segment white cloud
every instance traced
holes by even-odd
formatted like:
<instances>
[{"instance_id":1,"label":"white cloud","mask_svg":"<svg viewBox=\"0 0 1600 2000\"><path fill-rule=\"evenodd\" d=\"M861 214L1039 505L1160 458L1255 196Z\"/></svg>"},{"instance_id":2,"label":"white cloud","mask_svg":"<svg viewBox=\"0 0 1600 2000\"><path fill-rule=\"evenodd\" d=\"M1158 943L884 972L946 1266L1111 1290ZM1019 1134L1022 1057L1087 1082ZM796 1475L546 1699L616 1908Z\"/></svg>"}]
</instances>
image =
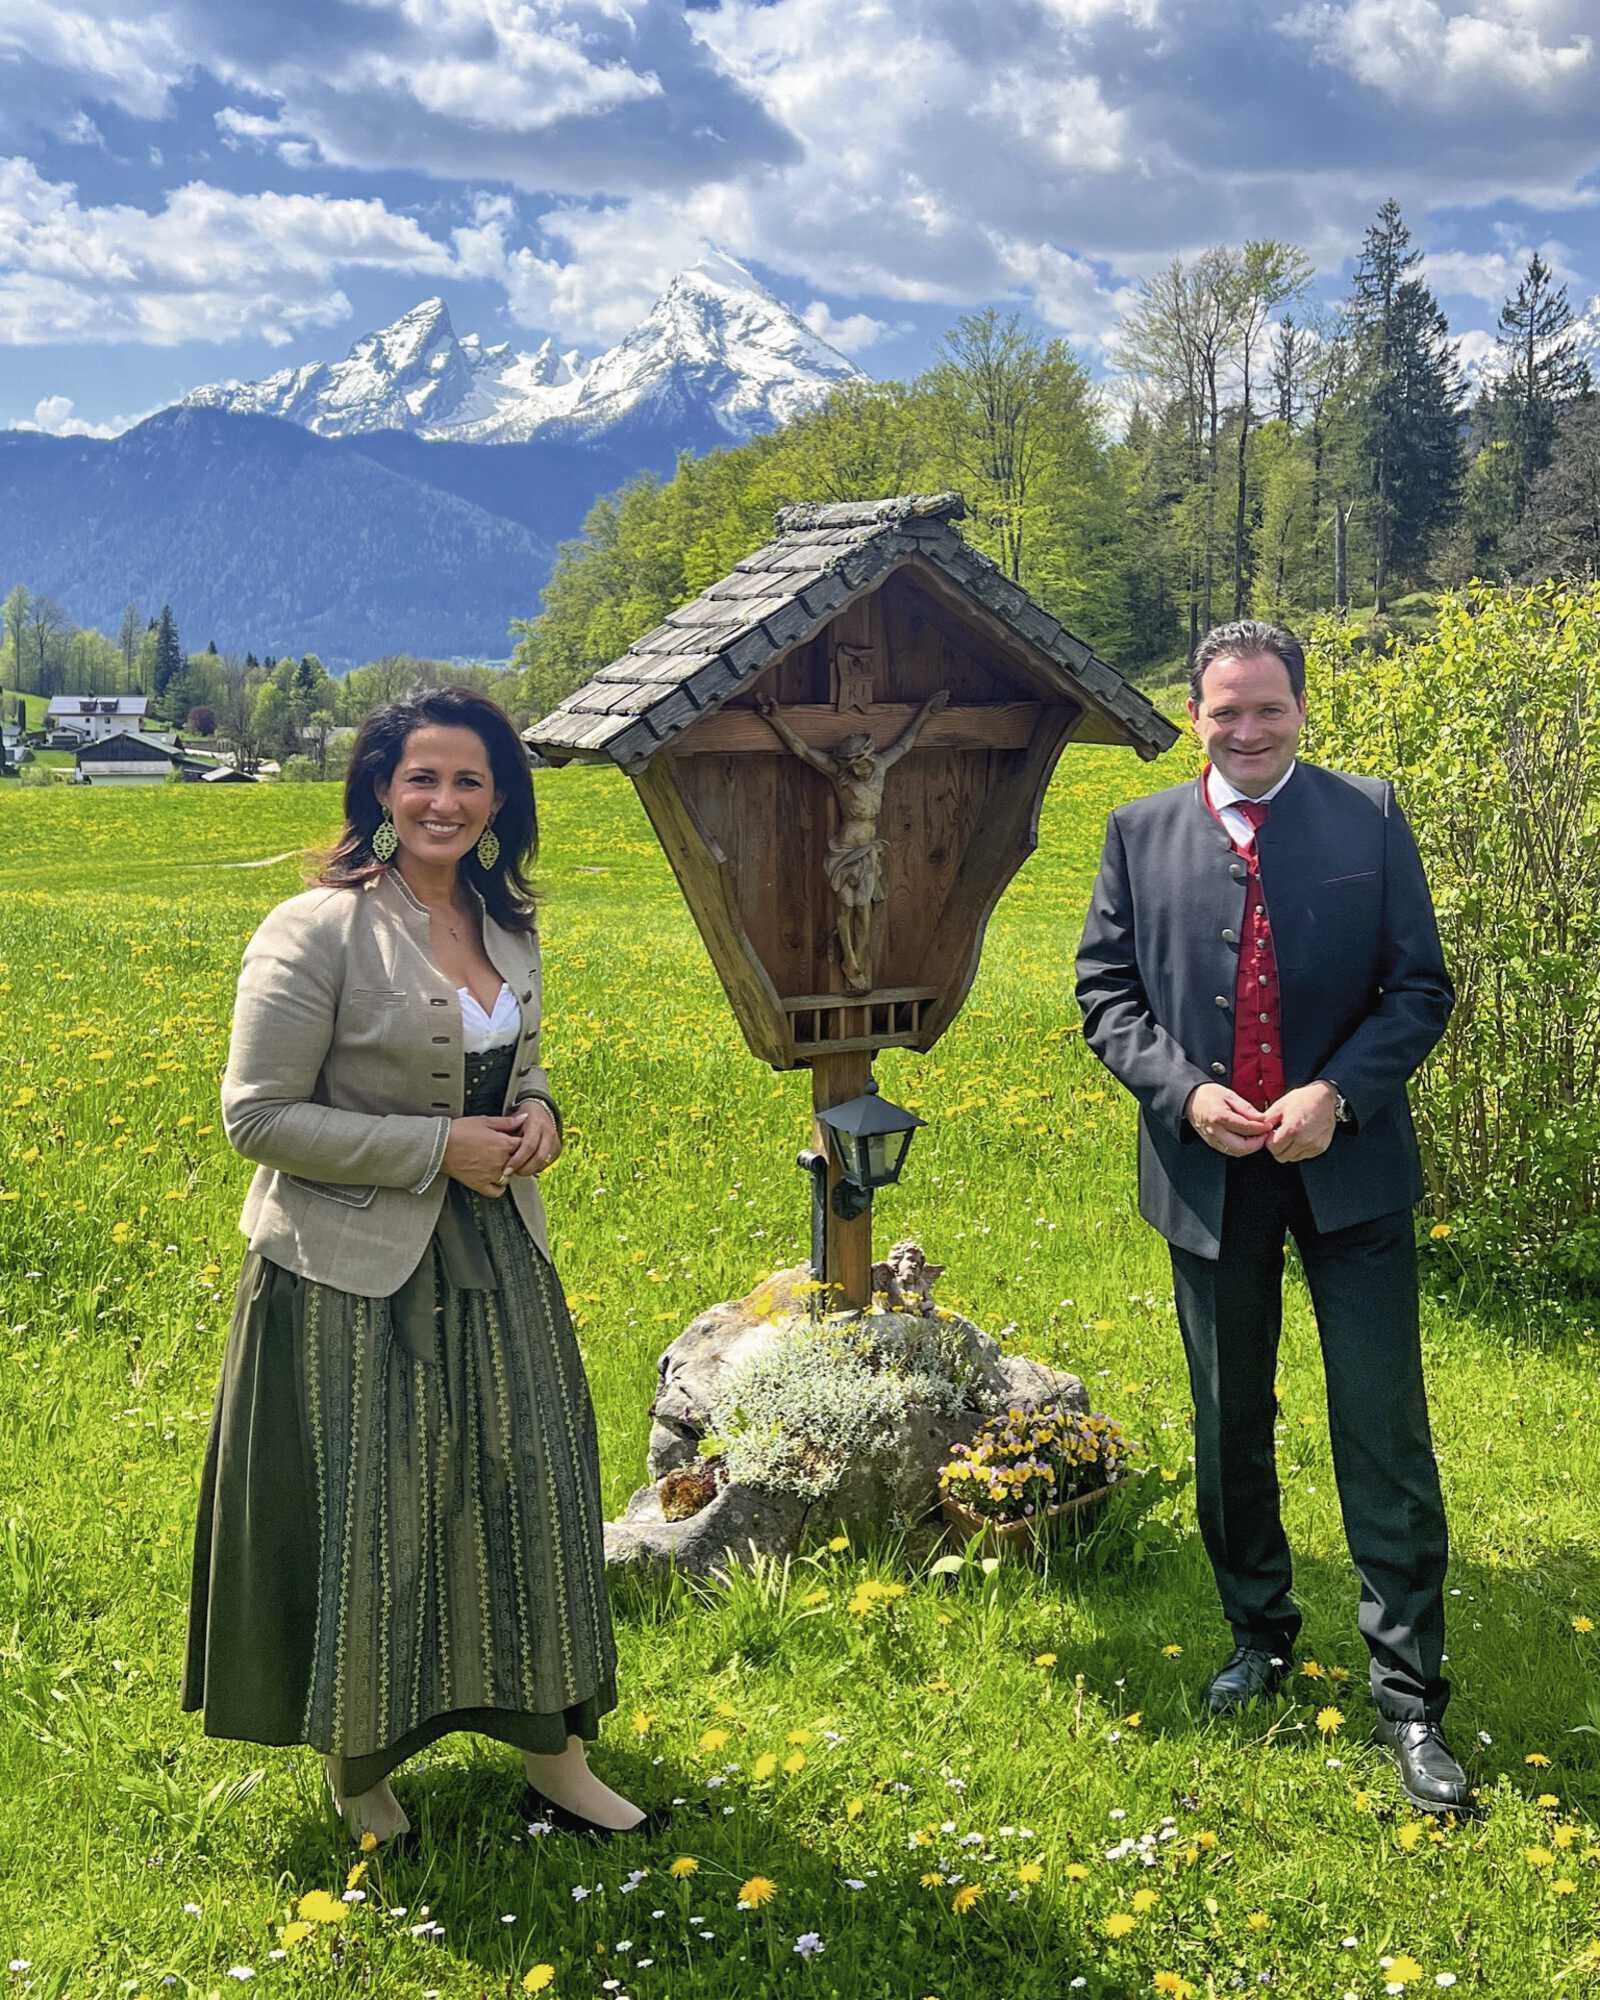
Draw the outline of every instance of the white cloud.
<instances>
[{"instance_id":1,"label":"white cloud","mask_svg":"<svg viewBox=\"0 0 1600 2000\"><path fill-rule=\"evenodd\" d=\"M118 416L98 424L74 417L74 401L65 395L55 394L39 399L35 406L32 419L17 419L10 428L62 437L88 437L104 439L118 436L154 412L148 411L132 416Z\"/></svg>"},{"instance_id":2,"label":"white cloud","mask_svg":"<svg viewBox=\"0 0 1600 2000\"><path fill-rule=\"evenodd\" d=\"M864 313L856 313L837 318L824 301L814 300L805 307L800 316L813 333L846 355L865 351L895 330L890 324Z\"/></svg>"},{"instance_id":3,"label":"white cloud","mask_svg":"<svg viewBox=\"0 0 1600 2000\"><path fill-rule=\"evenodd\" d=\"M1322 57L1358 81L1409 107L1443 111L1469 110L1513 98L1544 106L1573 101L1576 92L1592 96L1597 80L1594 36L1575 30L1576 9L1542 0L1479 0L1465 8L1447 8L1437 0L1321 0L1285 20L1284 29L1311 42Z\"/></svg>"},{"instance_id":4,"label":"white cloud","mask_svg":"<svg viewBox=\"0 0 1600 2000\"><path fill-rule=\"evenodd\" d=\"M334 325L350 315L349 301L334 279L340 269L382 269L439 277L454 269L449 249L428 236L413 219L391 213L380 201L311 195L237 194L196 181L173 191L154 215L130 206L84 207L71 183L47 182L26 159L0 160L0 344L38 344L64 340L168 345L190 340L221 341L254 334L281 345L305 327Z\"/></svg>"},{"instance_id":5,"label":"white cloud","mask_svg":"<svg viewBox=\"0 0 1600 2000\"><path fill-rule=\"evenodd\" d=\"M92 93L136 117L159 118L169 112L172 92L190 68L168 18L159 13L120 17L56 4L56 0L5 0L0 13L0 50L79 77Z\"/></svg>"},{"instance_id":6,"label":"white cloud","mask_svg":"<svg viewBox=\"0 0 1600 2000\"><path fill-rule=\"evenodd\" d=\"M107 149L105 139L94 119L80 106L66 122L60 135L64 142L72 145L92 147L103 150Z\"/></svg>"},{"instance_id":7,"label":"white cloud","mask_svg":"<svg viewBox=\"0 0 1600 2000\"><path fill-rule=\"evenodd\" d=\"M1505 250L1481 252L1448 251L1428 253L1420 269L1430 286L1442 297L1470 296L1497 307L1514 292L1526 272L1534 247L1526 244L1509 244ZM1567 261L1565 246L1552 240L1537 247L1558 285L1577 276Z\"/></svg>"}]
</instances>

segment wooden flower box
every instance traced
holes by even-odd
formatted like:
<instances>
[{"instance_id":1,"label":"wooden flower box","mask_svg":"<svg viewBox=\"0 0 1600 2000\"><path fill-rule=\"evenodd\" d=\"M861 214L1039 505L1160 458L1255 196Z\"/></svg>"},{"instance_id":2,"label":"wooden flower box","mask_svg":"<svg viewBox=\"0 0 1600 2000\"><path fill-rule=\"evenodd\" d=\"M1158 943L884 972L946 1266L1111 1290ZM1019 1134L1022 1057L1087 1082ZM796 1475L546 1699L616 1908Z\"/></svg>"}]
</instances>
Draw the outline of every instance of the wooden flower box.
<instances>
[{"instance_id":1,"label":"wooden flower box","mask_svg":"<svg viewBox=\"0 0 1600 2000\"><path fill-rule=\"evenodd\" d=\"M1003 1521L968 1508L948 1493L941 1498L941 1513L959 1541L969 1543L986 1538L995 1545L1026 1544L1053 1536L1068 1522L1079 1532L1088 1525L1113 1488L1108 1484L1036 1512L1032 1517Z\"/></svg>"}]
</instances>

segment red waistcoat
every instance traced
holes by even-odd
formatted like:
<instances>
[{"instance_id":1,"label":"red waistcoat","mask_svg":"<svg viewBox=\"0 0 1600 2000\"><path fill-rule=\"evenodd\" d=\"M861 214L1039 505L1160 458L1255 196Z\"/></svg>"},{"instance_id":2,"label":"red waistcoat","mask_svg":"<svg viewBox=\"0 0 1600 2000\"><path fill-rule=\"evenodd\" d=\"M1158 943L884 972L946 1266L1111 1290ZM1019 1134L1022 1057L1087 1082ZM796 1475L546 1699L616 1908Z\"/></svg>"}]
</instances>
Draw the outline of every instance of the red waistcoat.
<instances>
[{"instance_id":1,"label":"red waistcoat","mask_svg":"<svg viewBox=\"0 0 1600 2000\"><path fill-rule=\"evenodd\" d=\"M1282 1009L1279 976L1255 841L1246 849L1233 845L1247 869L1243 911L1239 928L1239 950L1235 1000L1235 1025L1231 1088L1258 1110L1264 1110L1286 1092L1282 1047ZM1258 827L1270 808L1248 800L1235 803ZM1209 794L1209 766L1202 782L1204 802L1214 818L1227 829Z\"/></svg>"}]
</instances>

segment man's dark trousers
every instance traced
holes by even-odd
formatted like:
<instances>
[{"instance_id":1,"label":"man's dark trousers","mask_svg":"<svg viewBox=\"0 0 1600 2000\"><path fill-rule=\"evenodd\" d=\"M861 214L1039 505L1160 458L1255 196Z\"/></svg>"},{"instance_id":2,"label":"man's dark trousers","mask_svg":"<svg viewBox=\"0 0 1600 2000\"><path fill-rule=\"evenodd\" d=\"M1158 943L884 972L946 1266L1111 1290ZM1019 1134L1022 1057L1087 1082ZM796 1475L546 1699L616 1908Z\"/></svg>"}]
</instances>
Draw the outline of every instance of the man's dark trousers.
<instances>
[{"instance_id":1,"label":"man's dark trousers","mask_svg":"<svg viewBox=\"0 0 1600 2000\"><path fill-rule=\"evenodd\" d=\"M1286 1232L1295 1238L1313 1303L1323 1355L1334 1465L1347 1540L1363 1589L1358 1623L1371 1651L1371 1684L1376 1704L1390 1718L1438 1720L1449 1696L1442 1669L1447 1531L1425 1400L1418 1325L1414 1223L1409 1208L1327 1233L1315 1228L1299 1170L1262 1153L1228 1162L1220 1257L1211 1260L1172 1244L1176 1303L1189 1366L1196 1416L1197 1503L1201 1531L1236 1642L1288 1654L1301 1622L1291 1595L1291 1555L1281 1523L1274 1451L1275 1389Z\"/></svg>"}]
</instances>

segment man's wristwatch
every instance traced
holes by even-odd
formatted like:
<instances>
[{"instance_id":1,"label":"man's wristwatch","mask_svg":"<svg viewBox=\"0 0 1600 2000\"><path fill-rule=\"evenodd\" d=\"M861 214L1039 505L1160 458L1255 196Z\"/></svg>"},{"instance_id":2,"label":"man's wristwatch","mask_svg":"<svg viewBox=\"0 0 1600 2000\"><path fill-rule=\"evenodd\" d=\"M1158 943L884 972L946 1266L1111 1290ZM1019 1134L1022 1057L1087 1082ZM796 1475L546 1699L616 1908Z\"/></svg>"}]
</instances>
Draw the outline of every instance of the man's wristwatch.
<instances>
[{"instance_id":1,"label":"man's wristwatch","mask_svg":"<svg viewBox=\"0 0 1600 2000\"><path fill-rule=\"evenodd\" d=\"M1318 1079L1327 1084L1335 1092L1335 1123L1347 1125L1353 1123L1353 1117L1347 1100L1334 1080L1329 1076Z\"/></svg>"}]
</instances>

